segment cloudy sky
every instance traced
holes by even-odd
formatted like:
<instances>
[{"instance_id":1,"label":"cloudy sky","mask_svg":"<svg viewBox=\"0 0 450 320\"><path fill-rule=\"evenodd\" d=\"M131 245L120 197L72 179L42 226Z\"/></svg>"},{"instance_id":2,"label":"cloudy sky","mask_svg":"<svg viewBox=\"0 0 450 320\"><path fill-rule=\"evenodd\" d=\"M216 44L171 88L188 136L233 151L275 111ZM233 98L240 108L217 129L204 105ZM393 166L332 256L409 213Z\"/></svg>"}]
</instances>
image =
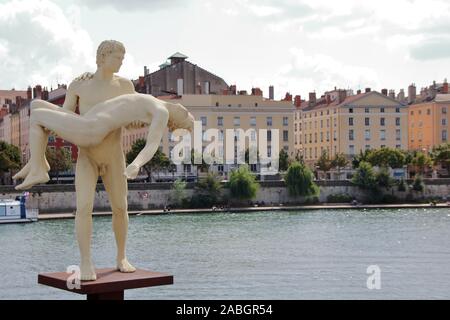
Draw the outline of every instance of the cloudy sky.
<instances>
[{"instance_id":1,"label":"cloudy sky","mask_svg":"<svg viewBox=\"0 0 450 320\"><path fill-rule=\"evenodd\" d=\"M275 85L275 98L281 98L286 91L305 97L311 90L321 93L334 87L358 89L368 87L378 90L385 88L399 90L414 82L419 88L435 81L440 82L450 75L450 0L364 0L337 0L122 0L0 0L0 89L23 89L30 85L40 84L55 87L57 83L66 83L82 72L95 70L95 49L103 39L115 39L123 42L128 51L120 74L131 79L143 74L143 66L147 65L152 72L176 51L186 54L190 61L220 76L229 84L237 84L238 89L250 90L252 86L261 87L267 97L269 84Z\"/></svg>"}]
</instances>

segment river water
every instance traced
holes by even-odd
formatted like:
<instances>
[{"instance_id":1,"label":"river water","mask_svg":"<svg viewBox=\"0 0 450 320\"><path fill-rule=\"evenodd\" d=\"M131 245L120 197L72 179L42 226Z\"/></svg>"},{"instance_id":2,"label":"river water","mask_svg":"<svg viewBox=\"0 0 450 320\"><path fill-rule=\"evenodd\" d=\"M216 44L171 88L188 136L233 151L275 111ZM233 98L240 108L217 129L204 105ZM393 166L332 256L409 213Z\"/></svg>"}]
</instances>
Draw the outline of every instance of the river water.
<instances>
[{"instance_id":1,"label":"river water","mask_svg":"<svg viewBox=\"0 0 450 320\"><path fill-rule=\"evenodd\" d=\"M174 285L131 290L125 293L125 299L450 299L450 209L424 209L328 210L241 213L179 214L130 217L128 248L128 257L135 267L174 274ZM47 287L37 284L37 274L43 272L64 271L67 267L78 263L79 254L74 232L74 219L41 221L29 224L0 225L0 299L83 299L83 296ZM115 244L110 217L95 217L94 221L93 256L97 268L114 266ZM368 277L374 278L380 289L368 289ZM380 272L368 274L368 266Z\"/></svg>"}]
</instances>

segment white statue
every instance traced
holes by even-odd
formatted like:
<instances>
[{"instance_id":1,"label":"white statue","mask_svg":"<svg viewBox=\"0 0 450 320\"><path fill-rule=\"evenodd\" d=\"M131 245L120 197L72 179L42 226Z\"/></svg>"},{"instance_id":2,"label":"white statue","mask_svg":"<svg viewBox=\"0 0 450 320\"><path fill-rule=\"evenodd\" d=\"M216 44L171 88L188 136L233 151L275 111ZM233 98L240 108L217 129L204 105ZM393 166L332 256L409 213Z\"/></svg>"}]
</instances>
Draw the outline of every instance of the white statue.
<instances>
[{"instance_id":1,"label":"white statue","mask_svg":"<svg viewBox=\"0 0 450 320\"><path fill-rule=\"evenodd\" d=\"M126 49L120 42L111 40L101 42L97 52L97 70L94 74L86 73L76 79L69 85L64 104L62 108L42 100L34 100L31 104L30 129L30 161L13 178L25 180L15 188L21 190L27 189L38 183L46 183L49 179L48 173L49 167L45 155L49 131L53 132L60 137L77 145L79 149L75 178L77 212L75 220L76 232L81 258L81 280L96 280L96 275L90 252L92 231L92 213L96 186L99 174L101 176L113 210L112 219L117 248L117 269L123 272L132 272L136 270L128 261L125 253L128 225L127 198L127 178L134 179L138 175L139 169L151 159L158 148L166 125L172 130L176 128L192 130L194 118L181 104L174 104L160 100L150 95L136 93L130 80L114 75L120 69ZM150 124L146 145L130 165L125 168L125 161L121 143L121 131L123 126L134 125L141 123ZM74 113L78 102L80 115Z\"/></svg>"}]
</instances>

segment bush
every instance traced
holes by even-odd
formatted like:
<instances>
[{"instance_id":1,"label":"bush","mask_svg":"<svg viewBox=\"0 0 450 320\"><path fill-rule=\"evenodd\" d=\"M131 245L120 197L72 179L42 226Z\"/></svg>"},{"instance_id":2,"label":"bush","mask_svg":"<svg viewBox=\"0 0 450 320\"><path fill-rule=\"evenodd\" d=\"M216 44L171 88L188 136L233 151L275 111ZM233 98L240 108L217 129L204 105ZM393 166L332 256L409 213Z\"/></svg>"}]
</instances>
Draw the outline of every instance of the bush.
<instances>
[{"instance_id":1,"label":"bush","mask_svg":"<svg viewBox=\"0 0 450 320\"><path fill-rule=\"evenodd\" d=\"M405 192L406 190L406 184L402 178L398 183L398 191L401 192Z\"/></svg>"},{"instance_id":2,"label":"bush","mask_svg":"<svg viewBox=\"0 0 450 320\"><path fill-rule=\"evenodd\" d=\"M256 181L255 177L249 170L247 165L243 165L236 169L231 172L228 184L232 196L240 200L250 200L254 198L259 188L259 185Z\"/></svg>"},{"instance_id":3,"label":"bush","mask_svg":"<svg viewBox=\"0 0 450 320\"><path fill-rule=\"evenodd\" d=\"M394 183L394 181L390 176L388 169L386 167L382 167L378 172L376 175L376 178L377 186L389 190Z\"/></svg>"},{"instance_id":4,"label":"bush","mask_svg":"<svg viewBox=\"0 0 450 320\"><path fill-rule=\"evenodd\" d=\"M222 186L220 182L218 177L210 173L206 177L199 180L196 184L194 190L194 196L191 197L190 204L190 208L210 208L215 205L217 205L220 200Z\"/></svg>"},{"instance_id":5,"label":"bush","mask_svg":"<svg viewBox=\"0 0 450 320\"><path fill-rule=\"evenodd\" d=\"M175 206L181 206L183 205L183 201L186 197L186 182L182 181L181 179L177 179L173 184L172 188L173 192L171 195L171 203Z\"/></svg>"},{"instance_id":6,"label":"bush","mask_svg":"<svg viewBox=\"0 0 450 320\"><path fill-rule=\"evenodd\" d=\"M413 183L412 188L414 191L423 192L425 188L424 184L422 180L421 176L417 175L416 176Z\"/></svg>"},{"instance_id":7,"label":"bush","mask_svg":"<svg viewBox=\"0 0 450 320\"><path fill-rule=\"evenodd\" d=\"M372 166L369 162L361 161L352 179L352 183L356 185L360 188L366 190L374 192L378 192L377 181L376 176Z\"/></svg>"},{"instance_id":8,"label":"bush","mask_svg":"<svg viewBox=\"0 0 450 320\"><path fill-rule=\"evenodd\" d=\"M342 193L338 194L332 194L327 197L327 202L330 203L350 203L353 199L354 198L350 195L345 193Z\"/></svg>"},{"instance_id":9,"label":"bush","mask_svg":"<svg viewBox=\"0 0 450 320\"><path fill-rule=\"evenodd\" d=\"M285 176L285 180L288 190L288 191L291 196L317 196L319 193L319 187L314 183L313 178L313 174L309 168L303 164L298 162L293 162L289 167Z\"/></svg>"},{"instance_id":10,"label":"bush","mask_svg":"<svg viewBox=\"0 0 450 320\"><path fill-rule=\"evenodd\" d=\"M399 201L399 200L395 195L389 194L384 194L381 198L380 202L385 204L389 204L398 203Z\"/></svg>"}]
</instances>

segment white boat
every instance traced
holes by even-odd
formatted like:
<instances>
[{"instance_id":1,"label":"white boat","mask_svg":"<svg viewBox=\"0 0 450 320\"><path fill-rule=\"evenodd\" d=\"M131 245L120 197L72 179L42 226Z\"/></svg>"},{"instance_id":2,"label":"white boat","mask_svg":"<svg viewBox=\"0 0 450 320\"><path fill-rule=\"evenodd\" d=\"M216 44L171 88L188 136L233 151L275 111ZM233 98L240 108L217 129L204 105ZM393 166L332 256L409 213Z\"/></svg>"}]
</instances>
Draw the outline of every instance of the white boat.
<instances>
[{"instance_id":1,"label":"white boat","mask_svg":"<svg viewBox=\"0 0 450 320\"><path fill-rule=\"evenodd\" d=\"M27 209L25 206L26 199L28 195L24 195L18 196L15 200L11 199L0 199L0 224L5 223L33 222L38 220L38 209Z\"/></svg>"}]
</instances>

